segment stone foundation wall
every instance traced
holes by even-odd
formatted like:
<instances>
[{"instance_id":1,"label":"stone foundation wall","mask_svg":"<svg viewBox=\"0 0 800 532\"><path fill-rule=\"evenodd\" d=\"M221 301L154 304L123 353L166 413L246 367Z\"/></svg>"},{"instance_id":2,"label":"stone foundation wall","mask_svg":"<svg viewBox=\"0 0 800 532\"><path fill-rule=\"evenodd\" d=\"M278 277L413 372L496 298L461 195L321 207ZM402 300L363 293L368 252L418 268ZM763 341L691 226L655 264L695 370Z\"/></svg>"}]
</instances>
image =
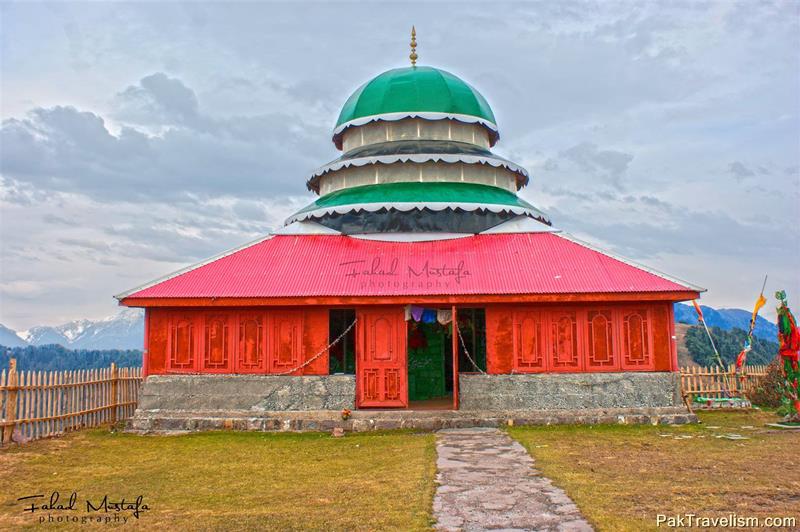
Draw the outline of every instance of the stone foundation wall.
<instances>
[{"instance_id":1,"label":"stone foundation wall","mask_svg":"<svg viewBox=\"0 0 800 532\"><path fill-rule=\"evenodd\" d=\"M620 408L652 408L681 406L679 374L670 372L628 372L618 373L479 375L460 375L460 410L494 412L536 410L574 410ZM143 385L138 406L140 410L230 411L269 412L355 409L355 377L351 375L306 376L234 375L150 375Z\"/></svg>"},{"instance_id":2,"label":"stone foundation wall","mask_svg":"<svg viewBox=\"0 0 800 532\"><path fill-rule=\"evenodd\" d=\"M681 402L678 374L665 372L632 373L501 375L460 375L461 409L456 411L354 410L355 376L327 376L203 375L150 375L141 388L139 407L128 423L128 429L140 433L163 433L204 430L328 431L335 427L356 431L408 428L428 430L465 427L573 423L633 423L662 424L696 422L696 418ZM344 408L353 409L352 417L344 422L338 412Z\"/></svg>"},{"instance_id":3,"label":"stone foundation wall","mask_svg":"<svg viewBox=\"0 0 800 532\"><path fill-rule=\"evenodd\" d=\"M227 375L150 375L145 381L141 390L138 408L142 410L190 410L195 411L234 410L258 412L269 411L338 410L346 408L353 409L355 396L355 375L305 376Z\"/></svg>"},{"instance_id":4,"label":"stone foundation wall","mask_svg":"<svg viewBox=\"0 0 800 532\"><path fill-rule=\"evenodd\" d=\"M610 408L641 408L682 406L679 373L665 372L625 372L621 373L530 374L500 375L460 375L459 397L461 410L503 411L508 410L564 410Z\"/></svg>"}]
</instances>

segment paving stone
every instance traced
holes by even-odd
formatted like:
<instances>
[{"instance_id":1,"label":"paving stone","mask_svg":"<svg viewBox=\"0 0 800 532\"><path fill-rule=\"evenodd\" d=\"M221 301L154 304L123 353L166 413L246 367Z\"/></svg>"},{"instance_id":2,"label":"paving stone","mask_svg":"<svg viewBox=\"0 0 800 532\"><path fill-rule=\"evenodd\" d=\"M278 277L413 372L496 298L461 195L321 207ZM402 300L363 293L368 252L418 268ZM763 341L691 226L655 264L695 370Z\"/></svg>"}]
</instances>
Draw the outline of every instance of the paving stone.
<instances>
[{"instance_id":1,"label":"paving stone","mask_svg":"<svg viewBox=\"0 0 800 532\"><path fill-rule=\"evenodd\" d=\"M520 444L498 429L477 427L439 430L437 434L437 489L433 506L437 530L472 532L485 530L546 531L584 532L593 530L571 499L535 468L533 459Z\"/></svg>"}]
</instances>

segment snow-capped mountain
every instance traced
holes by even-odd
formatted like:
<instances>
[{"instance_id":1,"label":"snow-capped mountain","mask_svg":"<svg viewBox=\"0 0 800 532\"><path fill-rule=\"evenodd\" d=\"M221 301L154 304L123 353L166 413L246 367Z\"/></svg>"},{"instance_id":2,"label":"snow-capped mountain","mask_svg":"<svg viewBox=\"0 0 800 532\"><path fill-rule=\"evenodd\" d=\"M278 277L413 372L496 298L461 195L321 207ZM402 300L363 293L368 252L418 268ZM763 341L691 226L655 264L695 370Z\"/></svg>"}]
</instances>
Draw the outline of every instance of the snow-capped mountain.
<instances>
[{"instance_id":1,"label":"snow-capped mountain","mask_svg":"<svg viewBox=\"0 0 800 532\"><path fill-rule=\"evenodd\" d=\"M19 336L28 343L33 345L60 344L65 346L81 336L81 335L92 322L86 319L77 320L58 326L37 326L25 331L20 332Z\"/></svg>"},{"instance_id":2,"label":"snow-capped mountain","mask_svg":"<svg viewBox=\"0 0 800 532\"><path fill-rule=\"evenodd\" d=\"M18 336L16 332L0 324L0 345L11 347L23 347L28 344L22 339Z\"/></svg>"},{"instance_id":3,"label":"snow-capped mountain","mask_svg":"<svg viewBox=\"0 0 800 532\"><path fill-rule=\"evenodd\" d=\"M123 309L118 314L96 321L85 319L76 320L57 326L37 326L25 331L16 333L0 324L0 344L9 347L32 345L58 344L71 349L142 349L144 333L144 315L141 309Z\"/></svg>"}]
</instances>

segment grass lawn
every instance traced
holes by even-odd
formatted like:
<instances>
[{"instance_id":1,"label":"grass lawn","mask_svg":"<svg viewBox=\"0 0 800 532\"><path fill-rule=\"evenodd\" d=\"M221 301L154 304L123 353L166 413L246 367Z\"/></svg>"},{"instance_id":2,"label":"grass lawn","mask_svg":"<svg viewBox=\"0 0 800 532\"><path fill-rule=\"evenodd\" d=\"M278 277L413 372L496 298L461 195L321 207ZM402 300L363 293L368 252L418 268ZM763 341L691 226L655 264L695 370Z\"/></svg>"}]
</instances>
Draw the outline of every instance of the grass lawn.
<instances>
[{"instance_id":1,"label":"grass lawn","mask_svg":"<svg viewBox=\"0 0 800 532\"><path fill-rule=\"evenodd\" d=\"M280 434L221 432L162 437L112 433L106 430L92 430L0 450L0 531L35 525L45 512L23 513L18 497L59 491L64 501L73 490L78 493L78 511L60 513L85 516L87 497L95 504L108 493L109 500L132 499L141 494L150 508L135 524L149 528L196 529L364 530L387 529L418 530L429 529L435 476L435 444L433 434L415 434L407 432L349 434L343 438L333 438L328 434Z\"/></svg>"},{"instance_id":2,"label":"grass lawn","mask_svg":"<svg viewBox=\"0 0 800 532\"><path fill-rule=\"evenodd\" d=\"M770 430L763 425L777 420L775 414L764 412L735 413L719 412L701 413L702 424L683 426L579 426L513 427L508 429L510 434L524 445L534 457L538 468L571 496L584 514L599 530L645 530L656 529L656 514L675 515L689 513L709 517L721 517L733 513L745 517L793 516L800 520L800 432ZM737 441L714 437L725 433L737 433L750 439Z\"/></svg>"}]
</instances>

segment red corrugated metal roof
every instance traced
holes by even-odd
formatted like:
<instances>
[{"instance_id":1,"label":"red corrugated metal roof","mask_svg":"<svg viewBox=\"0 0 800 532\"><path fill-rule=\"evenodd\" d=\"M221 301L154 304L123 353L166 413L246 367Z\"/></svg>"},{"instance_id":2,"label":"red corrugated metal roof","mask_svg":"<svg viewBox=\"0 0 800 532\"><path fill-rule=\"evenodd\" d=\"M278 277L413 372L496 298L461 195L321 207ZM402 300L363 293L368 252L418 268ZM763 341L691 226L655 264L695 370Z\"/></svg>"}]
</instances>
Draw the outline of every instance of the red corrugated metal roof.
<instances>
[{"instance_id":1,"label":"red corrugated metal roof","mask_svg":"<svg viewBox=\"0 0 800 532\"><path fill-rule=\"evenodd\" d=\"M169 278L118 297L131 298L260 297L358 296L543 294L633 292L694 292L702 289L628 263L556 233L524 233L520 234L487 234L454 239L423 242L392 242L368 240L338 235L274 236Z\"/></svg>"}]
</instances>

